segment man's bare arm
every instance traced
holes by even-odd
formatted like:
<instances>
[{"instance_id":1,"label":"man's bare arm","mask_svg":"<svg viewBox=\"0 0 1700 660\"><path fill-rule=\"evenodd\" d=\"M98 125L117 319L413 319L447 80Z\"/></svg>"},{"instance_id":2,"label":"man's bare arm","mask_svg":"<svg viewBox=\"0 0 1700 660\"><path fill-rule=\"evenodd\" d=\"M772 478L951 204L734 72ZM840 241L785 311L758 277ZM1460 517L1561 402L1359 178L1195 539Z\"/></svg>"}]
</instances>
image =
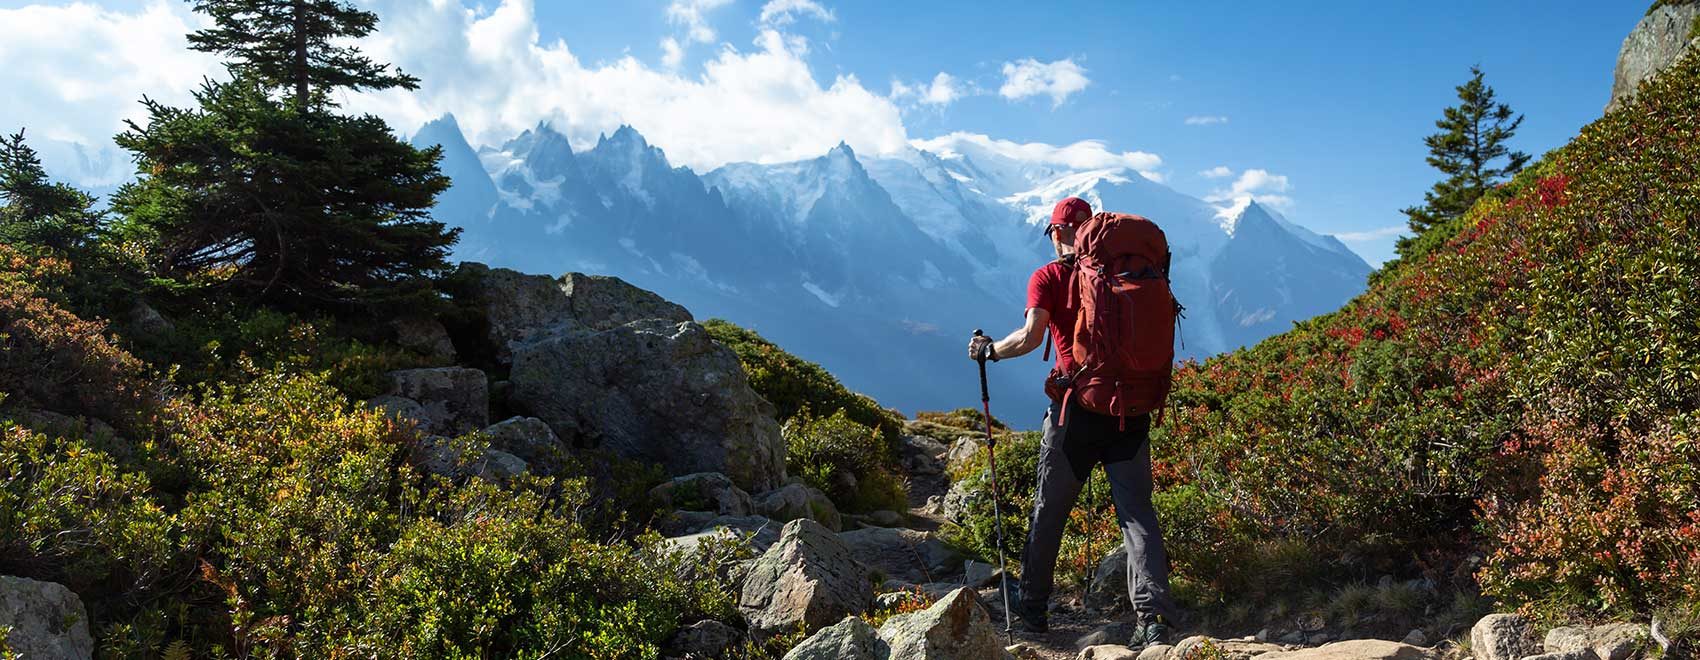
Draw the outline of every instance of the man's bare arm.
<instances>
[{"instance_id":1,"label":"man's bare arm","mask_svg":"<svg viewBox=\"0 0 1700 660\"><path fill-rule=\"evenodd\" d=\"M1048 327L1049 315L1047 311L1041 308L1029 308L1023 326L993 344L993 350L999 359L1011 358L1024 355L1038 348L1042 343ZM976 338L981 340L970 342L970 358L975 357L985 338Z\"/></svg>"}]
</instances>

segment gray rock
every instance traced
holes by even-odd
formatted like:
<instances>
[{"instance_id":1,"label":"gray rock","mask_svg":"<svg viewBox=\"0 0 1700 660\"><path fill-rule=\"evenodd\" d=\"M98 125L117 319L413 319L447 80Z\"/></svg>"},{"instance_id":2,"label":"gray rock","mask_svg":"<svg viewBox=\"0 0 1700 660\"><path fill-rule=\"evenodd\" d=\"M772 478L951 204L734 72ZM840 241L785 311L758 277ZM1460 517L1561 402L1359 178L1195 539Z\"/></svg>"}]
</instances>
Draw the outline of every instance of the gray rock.
<instances>
[{"instance_id":1,"label":"gray rock","mask_svg":"<svg viewBox=\"0 0 1700 660\"><path fill-rule=\"evenodd\" d=\"M1082 648L1078 660L1137 660L1141 654L1126 646L1117 644L1100 644Z\"/></svg>"},{"instance_id":2,"label":"gray rock","mask_svg":"<svg viewBox=\"0 0 1700 660\"><path fill-rule=\"evenodd\" d=\"M531 417L513 417L485 428L484 432L488 435L491 447L518 457L540 474L549 475L556 473L562 468L565 455L564 447L557 436L542 420Z\"/></svg>"},{"instance_id":3,"label":"gray rock","mask_svg":"<svg viewBox=\"0 0 1700 660\"><path fill-rule=\"evenodd\" d=\"M522 460L510 453L495 449L486 449L473 456L468 456L469 447L464 442L438 435L421 436L416 455L416 463L425 471L453 479L476 477L499 483L503 483L528 470L528 465Z\"/></svg>"},{"instance_id":4,"label":"gray rock","mask_svg":"<svg viewBox=\"0 0 1700 660\"><path fill-rule=\"evenodd\" d=\"M169 334L175 330L175 326L155 309L144 301L138 299L131 308L128 320L129 327L145 335L152 336L159 336Z\"/></svg>"},{"instance_id":5,"label":"gray rock","mask_svg":"<svg viewBox=\"0 0 1700 660\"><path fill-rule=\"evenodd\" d=\"M972 502L977 499L977 495L969 490L963 481L952 482L950 488L943 497L942 506L942 514L945 519L961 524L967 520Z\"/></svg>"},{"instance_id":6,"label":"gray rock","mask_svg":"<svg viewBox=\"0 0 1700 660\"><path fill-rule=\"evenodd\" d=\"M1520 660L1600 660L1591 648L1583 648L1568 651L1543 653L1543 654L1527 656Z\"/></svg>"},{"instance_id":7,"label":"gray rock","mask_svg":"<svg viewBox=\"0 0 1700 660\"><path fill-rule=\"evenodd\" d=\"M1700 5L1666 3L1645 16L1625 39L1621 48L1615 71L1611 97L1606 108L1608 112L1619 107L1634 97L1640 84L1680 59L1683 54L1697 47L1697 41L1689 39L1689 35L1700 12Z\"/></svg>"},{"instance_id":8,"label":"gray rock","mask_svg":"<svg viewBox=\"0 0 1700 660\"><path fill-rule=\"evenodd\" d=\"M1428 634L1423 629L1413 629L1402 639L1402 643L1409 645L1421 647L1428 646L1429 642Z\"/></svg>"},{"instance_id":9,"label":"gray rock","mask_svg":"<svg viewBox=\"0 0 1700 660\"><path fill-rule=\"evenodd\" d=\"M1632 657L1647 644L1649 637L1649 627L1637 624L1620 622L1600 625L1589 629L1589 645L1602 660L1627 660Z\"/></svg>"},{"instance_id":10,"label":"gray rock","mask_svg":"<svg viewBox=\"0 0 1700 660\"><path fill-rule=\"evenodd\" d=\"M852 549L819 523L803 518L786 524L779 540L756 560L744 582L738 606L748 623L752 636L761 639L796 629L800 625L810 633L850 615L865 611L874 599L866 569L852 558Z\"/></svg>"},{"instance_id":11,"label":"gray rock","mask_svg":"<svg viewBox=\"0 0 1700 660\"><path fill-rule=\"evenodd\" d=\"M1471 651L1476 660L1516 660L1542 652L1537 640L1531 623L1525 616L1514 614L1490 614L1478 621L1471 630Z\"/></svg>"},{"instance_id":12,"label":"gray rock","mask_svg":"<svg viewBox=\"0 0 1700 660\"><path fill-rule=\"evenodd\" d=\"M738 516L750 515L754 508L751 496L737 486L725 475L712 472L704 472L680 476L657 486L649 491L649 496L664 508L680 509L696 511L711 511L719 515Z\"/></svg>"},{"instance_id":13,"label":"gray rock","mask_svg":"<svg viewBox=\"0 0 1700 660\"><path fill-rule=\"evenodd\" d=\"M670 656L693 658L721 658L738 643L741 637L740 631L726 624L712 620L704 620L679 629L667 642L664 647L664 652Z\"/></svg>"},{"instance_id":14,"label":"gray rock","mask_svg":"<svg viewBox=\"0 0 1700 660\"><path fill-rule=\"evenodd\" d=\"M552 334L515 347L511 377L514 402L543 420L572 446L603 446L626 458L658 464L671 475L720 471L747 491L764 492L785 483L785 448L773 406L751 389L736 355L696 324L645 320L603 331Z\"/></svg>"},{"instance_id":15,"label":"gray rock","mask_svg":"<svg viewBox=\"0 0 1700 660\"><path fill-rule=\"evenodd\" d=\"M874 511L866 515L866 520L875 526L882 527L901 527L906 521L906 517L902 514L895 511L885 510Z\"/></svg>"},{"instance_id":16,"label":"gray rock","mask_svg":"<svg viewBox=\"0 0 1700 660\"><path fill-rule=\"evenodd\" d=\"M932 533L909 529L872 527L842 533L838 535L853 551L854 557L860 562L888 577L918 584L941 581L962 567L962 557L936 538Z\"/></svg>"},{"instance_id":17,"label":"gray rock","mask_svg":"<svg viewBox=\"0 0 1700 660\"><path fill-rule=\"evenodd\" d=\"M755 510L760 514L781 522L802 518L812 519L836 532L842 530L842 518L836 507L826 495L818 490L799 483L791 483L755 497Z\"/></svg>"},{"instance_id":18,"label":"gray rock","mask_svg":"<svg viewBox=\"0 0 1700 660\"><path fill-rule=\"evenodd\" d=\"M1444 656L1440 651L1382 640L1361 639L1337 642L1314 648L1299 649L1290 651L1275 651L1252 656L1259 660L1441 660Z\"/></svg>"},{"instance_id":19,"label":"gray rock","mask_svg":"<svg viewBox=\"0 0 1700 660\"><path fill-rule=\"evenodd\" d=\"M483 371L458 366L391 371L389 375L392 387L388 394L412 400L421 406L416 418L422 432L429 434L457 436L489 426L489 412L487 379Z\"/></svg>"},{"instance_id":20,"label":"gray rock","mask_svg":"<svg viewBox=\"0 0 1700 660\"><path fill-rule=\"evenodd\" d=\"M950 445L945 457L946 466L953 472L958 472L977 456L984 452L984 441L976 437L966 436L958 439Z\"/></svg>"},{"instance_id":21,"label":"gray rock","mask_svg":"<svg viewBox=\"0 0 1700 660\"><path fill-rule=\"evenodd\" d=\"M879 637L890 647L892 660L979 660L1009 658L1003 646L1002 636L992 624L988 613L972 590L961 587L927 609L893 617L879 628Z\"/></svg>"},{"instance_id":22,"label":"gray rock","mask_svg":"<svg viewBox=\"0 0 1700 660\"><path fill-rule=\"evenodd\" d=\"M613 277L588 276L574 273L558 278L530 274L468 262L462 264L458 276L474 283L467 295L483 310L487 324L486 338L498 360L506 364L512 358L515 346L553 333L607 330L637 320L660 319L676 323L694 320L687 310L652 293Z\"/></svg>"},{"instance_id":23,"label":"gray rock","mask_svg":"<svg viewBox=\"0 0 1700 660\"><path fill-rule=\"evenodd\" d=\"M423 407L416 401L404 397L392 395L380 395L364 402L363 405L384 415L398 424L410 424L418 426L425 415Z\"/></svg>"},{"instance_id":24,"label":"gray rock","mask_svg":"<svg viewBox=\"0 0 1700 660\"><path fill-rule=\"evenodd\" d=\"M1125 609L1131 606L1128 594L1128 555L1124 544L1117 543L1107 554L1102 557L1093 573L1089 586L1085 595L1085 603L1088 608L1104 612L1112 612Z\"/></svg>"},{"instance_id":25,"label":"gray rock","mask_svg":"<svg viewBox=\"0 0 1700 660\"><path fill-rule=\"evenodd\" d=\"M1544 639L1543 648L1546 653L1557 653L1592 647L1588 629L1580 626L1562 626L1550 629Z\"/></svg>"},{"instance_id":26,"label":"gray rock","mask_svg":"<svg viewBox=\"0 0 1700 660\"><path fill-rule=\"evenodd\" d=\"M836 624L823 628L788 651L782 660L887 660L890 655L889 647L878 637L876 632L868 623L857 617L847 616Z\"/></svg>"},{"instance_id":27,"label":"gray rock","mask_svg":"<svg viewBox=\"0 0 1700 660\"><path fill-rule=\"evenodd\" d=\"M393 319L389 324L396 337L397 343L404 347L425 355L438 362L454 362L458 356L446 329L440 321L431 316L409 316Z\"/></svg>"},{"instance_id":28,"label":"gray rock","mask_svg":"<svg viewBox=\"0 0 1700 660\"><path fill-rule=\"evenodd\" d=\"M948 449L942 444L925 436L903 436L902 441L902 454L905 468L908 473L918 475L935 475L943 473L944 469L943 459Z\"/></svg>"},{"instance_id":29,"label":"gray rock","mask_svg":"<svg viewBox=\"0 0 1700 660\"><path fill-rule=\"evenodd\" d=\"M691 548L714 535L722 535L743 540L749 544L753 552L757 554L763 553L780 539L782 524L760 516L714 516L693 525L689 529L669 537L667 541L677 547ZM706 512L686 512L694 514Z\"/></svg>"},{"instance_id":30,"label":"gray rock","mask_svg":"<svg viewBox=\"0 0 1700 660\"><path fill-rule=\"evenodd\" d=\"M1076 639L1075 644L1075 649L1084 650L1089 647L1110 644L1117 644L1125 642L1131 637L1135 630L1131 623L1123 622L1116 622L1101 627Z\"/></svg>"},{"instance_id":31,"label":"gray rock","mask_svg":"<svg viewBox=\"0 0 1700 660\"><path fill-rule=\"evenodd\" d=\"M1187 658L1194 653L1196 649L1207 643L1214 643L1209 637L1201 635L1194 635L1182 639L1175 644L1170 654L1171 657L1178 658Z\"/></svg>"},{"instance_id":32,"label":"gray rock","mask_svg":"<svg viewBox=\"0 0 1700 660\"><path fill-rule=\"evenodd\" d=\"M1005 651L1018 660L1043 660L1044 656L1033 646L1025 642L1019 642L1005 647Z\"/></svg>"},{"instance_id":33,"label":"gray rock","mask_svg":"<svg viewBox=\"0 0 1700 660\"><path fill-rule=\"evenodd\" d=\"M1169 656L1174 647L1171 645L1164 645L1160 644L1150 646L1141 651L1137 657L1137 660L1166 660Z\"/></svg>"},{"instance_id":34,"label":"gray rock","mask_svg":"<svg viewBox=\"0 0 1700 660\"><path fill-rule=\"evenodd\" d=\"M93 657L94 643L89 631L89 619L80 598L63 585L18 577L0 576L0 627L10 628L5 645L21 658L60 658L83 659Z\"/></svg>"},{"instance_id":35,"label":"gray rock","mask_svg":"<svg viewBox=\"0 0 1700 660\"><path fill-rule=\"evenodd\" d=\"M996 585L1001 583L1002 571L988 563L970 560L964 563L963 574L963 584L975 588L979 588Z\"/></svg>"}]
</instances>

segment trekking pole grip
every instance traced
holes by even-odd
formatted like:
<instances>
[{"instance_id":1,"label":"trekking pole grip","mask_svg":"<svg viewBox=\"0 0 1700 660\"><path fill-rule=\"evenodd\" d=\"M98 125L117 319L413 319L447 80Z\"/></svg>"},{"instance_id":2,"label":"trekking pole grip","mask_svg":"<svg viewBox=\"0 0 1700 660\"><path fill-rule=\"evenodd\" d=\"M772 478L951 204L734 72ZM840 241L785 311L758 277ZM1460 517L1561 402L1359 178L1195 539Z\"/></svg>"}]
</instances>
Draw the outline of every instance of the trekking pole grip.
<instances>
[{"instance_id":1,"label":"trekking pole grip","mask_svg":"<svg viewBox=\"0 0 1700 660\"><path fill-rule=\"evenodd\" d=\"M989 396L987 384L986 367L986 363L987 359L985 351L981 351L975 356L978 364L983 403L989 402ZM985 335L981 329L975 329L974 333L974 337L984 337Z\"/></svg>"}]
</instances>

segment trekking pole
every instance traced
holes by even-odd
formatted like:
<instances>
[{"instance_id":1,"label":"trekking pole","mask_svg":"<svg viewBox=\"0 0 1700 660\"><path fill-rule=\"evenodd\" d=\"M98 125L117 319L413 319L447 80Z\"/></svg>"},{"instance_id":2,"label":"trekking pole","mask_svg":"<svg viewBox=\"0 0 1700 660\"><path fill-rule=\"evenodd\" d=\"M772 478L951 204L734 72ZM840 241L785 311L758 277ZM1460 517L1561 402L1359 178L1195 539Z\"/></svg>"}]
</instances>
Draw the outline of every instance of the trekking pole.
<instances>
[{"instance_id":1,"label":"trekking pole","mask_svg":"<svg viewBox=\"0 0 1700 660\"><path fill-rule=\"evenodd\" d=\"M986 373L987 354L983 352L976 357L978 364L987 444L988 466L994 511L997 550L1000 570L1002 575L1001 586L1005 624L1006 643L1013 644L1013 627L1011 621L1011 608L1009 586L1009 574L1004 552L1004 536L996 474L995 451L995 439L992 432L992 418L989 411L989 395ZM974 332L974 337L984 337L983 331L977 328Z\"/></svg>"}]
</instances>

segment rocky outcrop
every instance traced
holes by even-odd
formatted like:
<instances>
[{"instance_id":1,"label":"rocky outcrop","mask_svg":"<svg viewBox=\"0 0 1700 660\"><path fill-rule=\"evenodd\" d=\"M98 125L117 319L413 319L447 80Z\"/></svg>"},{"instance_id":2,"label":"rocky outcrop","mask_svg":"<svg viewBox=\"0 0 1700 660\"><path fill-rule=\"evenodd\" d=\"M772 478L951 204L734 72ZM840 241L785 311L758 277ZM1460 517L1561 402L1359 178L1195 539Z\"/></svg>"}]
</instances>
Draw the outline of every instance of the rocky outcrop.
<instances>
[{"instance_id":1,"label":"rocky outcrop","mask_svg":"<svg viewBox=\"0 0 1700 660\"><path fill-rule=\"evenodd\" d=\"M693 511L706 511L727 516L747 516L754 510L751 495L736 486L726 475L710 472L682 475L649 490L649 496L665 509L673 509Z\"/></svg>"},{"instance_id":2,"label":"rocky outcrop","mask_svg":"<svg viewBox=\"0 0 1700 660\"><path fill-rule=\"evenodd\" d=\"M842 530L842 517L836 507L826 495L818 490L799 483L793 483L755 497L755 509L757 513L781 522L804 518L815 520L834 532Z\"/></svg>"},{"instance_id":3,"label":"rocky outcrop","mask_svg":"<svg viewBox=\"0 0 1700 660\"><path fill-rule=\"evenodd\" d=\"M904 468L907 473L915 475L937 475L944 471L947 448L942 443L924 436L904 436L902 440L901 451Z\"/></svg>"},{"instance_id":4,"label":"rocky outcrop","mask_svg":"<svg viewBox=\"0 0 1700 660\"><path fill-rule=\"evenodd\" d=\"M880 627L878 635L889 647L891 660L984 660L1012 657L1005 651L1000 633L993 625L988 612L971 589L961 587L927 609L893 617Z\"/></svg>"},{"instance_id":5,"label":"rocky outcrop","mask_svg":"<svg viewBox=\"0 0 1700 660\"><path fill-rule=\"evenodd\" d=\"M1541 645L1536 637L1532 623L1524 616L1516 614L1491 614L1480 619L1471 630L1471 653L1476 660L1519 660L1525 657L1541 653Z\"/></svg>"},{"instance_id":6,"label":"rocky outcrop","mask_svg":"<svg viewBox=\"0 0 1700 660\"><path fill-rule=\"evenodd\" d=\"M1697 22L1700 18L1700 3L1663 4L1648 14L1625 39L1616 66L1611 96L1606 108L1608 112L1617 108L1635 96L1639 85L1678 60L1685 54L1700 47L1700 38L1696 38Z\"/></svg>"},{"instance_id":7,"label":"rocky outcrop","mask_svg":"<svg viewBox=\"0 0 1700 660\"><path fill-rule=\"evenodd\" d=\"M748 623L752 636L763 638L794 630L800 625L810 633L840 620L845 616L865 611L873 601L873 594L866 569L853 559L851 549L819 523L805 519L786 523L779 540L756 560L744 582L738 607Z\"/></svg>"},{"instance_id":8,"label":"rocky outcrop","mask_svg":"<svg viewBox=\"0 0 1700 660\"><path fill-rule=\"evenodd\" d=\"M869 624L858 617L850 616L833 625L822 629L791 649L781 660L888 660L890 653L889 649Z\"/></svg>"},{"instance_id":9,"label":"rocky outcrop","mask_svg":"<svg viewBox=\"0 0 1700 660\"><path fill-rule=\"evenodd\" d=\"M653 293L631 285L617 278L570 273L559 278L526 274L503 268L490 268L480 263L466 262L461 265L455 278L471 283L472 289L464 294L482 311L485 318L485 337L498 361L506 363L513 354L513 347L543 335L559 332L608 330L636 320L661 319L677 323L695 320L686 309Z\"/></svg>"},{"instance_id":10,"label":"rocky outcrop","mask_svg":"<svg viewBox=\"0 0 1700 660\"><path fill-rule=\"evenodd\" d=\"M387 395L371 400L368 405L385 409L392 416L412 419L424 434L456 436L484 428L489 424L489 401L487 379L481 370L458 367L434 368L401 370L390 372L391 390Z\"/></svg>"},{"instance_id":11,"label":"rocky outcrop","mask_svg":"<svg viewBox=\"0 0 1700 660\"><path fill-rule=\"evenodd\" d=\"M565 440L576 446L600 446L631 459L657 464L673 476L707 471L724 473L746 491L763 492L785 483L784 447L773 406L751 389L737 357L696 324L649 319L602 331L557 333L514 346L511 402L545 421Z\"/></svg>"},{"instance_id":12,"label":"rocky outcrop","mask_svg":"<svg viewBox=\"0 0 1700 660\"><path fill-rule=\"evenodd\" d=\"M94 649L87 613L79 597L61 584L0 575L0 628L11 629L5 638L5 647L22 658L92 658Z\"/></svg>"},{"instance_id":13,"label":"rocky outcrop","mask_svg":"<svg viewBox=\"0 0 1700 660\"><path fill-rule=\"evenodd\" d=\"M454 479L476 477L497 482L505 482L528 470L526 462L507 452L491 448L474 451L474 447L467 441L436 435L421 436L415 452L415 464L427 472Z\"/></svg>"},{"instance_id":14,"label":"rocky outcrop","mask_svg":"<svg viewBox=\"0 0 1700 660\"><path fill-rule=\"evenodd\" d=\"M963 557L928 532L910 529L877 527L872 527L842 533L837 536L852 549L857 560L887 577L918 584L942 581L944 577L959 572L963 566Z\"/></svg>"}]
</instances>

